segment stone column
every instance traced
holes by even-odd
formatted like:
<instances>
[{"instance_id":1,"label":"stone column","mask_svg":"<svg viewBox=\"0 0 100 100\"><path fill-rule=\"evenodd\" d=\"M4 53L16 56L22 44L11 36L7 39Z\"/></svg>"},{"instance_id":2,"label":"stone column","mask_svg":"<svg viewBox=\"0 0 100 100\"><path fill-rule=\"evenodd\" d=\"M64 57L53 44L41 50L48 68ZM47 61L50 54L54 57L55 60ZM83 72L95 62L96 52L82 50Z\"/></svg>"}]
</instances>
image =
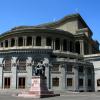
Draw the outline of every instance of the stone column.
<instances>
[{"instance_id":1,"label":"stone column","mask_svg":"<svg viewBox=\"0 0 100 100\"><path fill-rule=\"evenodd\" d=\"M66 89L66 64L62 64L60 65L61 77L61 89L64 89L62 90Z\"/></svg>"},{"instance_id":2,"label":"stone column","mask_svg":"<svg viewBox=\"0 0 100 100\"><path fill-rule=\"evenodd\" d=\"M15 45L17 48L18 44L18 37L15 37Z\"/></svg>"},{"instance_id":3,"label":"stone column","mask_svg":"<svg viewBox=\"0 0 100 100\"><path fill-rule=\"evenodd\" d=\"M80 40L80 54L84 55L84 41L82 40Z\"/></svg>"},{"instance_id":4,"label":"stone column","mask_svg":"<svg viewBox=\"0 0 100 100\"><path fill-rule=\"evenodd\" d=\"M11 64L12 77L11 80L11 87L12 89L16 89L17 87L17 64L16 63L17 57L12 57Z\"/></svg>"},{"instance_id":5,"label":"stone column","mask_svg":"<svg viewBox=\"0 0 100 100\"><path fill-rule=\"evenodd\" d=\"M31 85L32 73L32 57L28 57L26 61L26 65L27 77L26 84L27 86L25 87L29 88Z\"/></svg>"},{"instance_id":6,"label":"stone column","mask_svg":"<svg viewBox=\"0 0 100 100\"><path fill-rule=\"evenodd\" d=\"M11 47L11 39L9 39L8 42L8 47Z\"/></svg>"},{"instance_id":7,"label":"stone column","mask_svg":"<svg viewBox=\"0 0 100 100\"><path fill-rule=\"evenodd\" d=\"M36 46L36 36L33 36L32 38L33 46Z\"/></svg>"},{"instance_id":8,"label":"stone column","mask_svg":"<svg viewBox=\"0 0 100 100\"><path fill-rule=\"evenodd\" d=\"M45 74L47 82L47 86L49 90L51 87L50 88L51 84L50 85L51 81L50 83L51 79L50 70L49 59L48 58L44 58L43 65L44 63L45 69Z\"/></svg>"},{"instance_id":9,"label":"stone column","mask_svg":"<svg viewBox=\"0 0 100 100\"><path fill-rule=\"evenodd\" d=\"M46 46L46 38L44 37L40 37L42 38L41 41L41 46Z\"/></svg>"},{"instance_id":10,"label":"stone column","mask_svg":"<svg viewBox=\"0 0 100 100\"><path fill-rule=\"evenodd\" d=\"M60 43L60 51L63 51L63 40L61 38Z\"/></svg>"},{"instance_id":11,"label":"stone column","mask_svg":"<svg viewBox=\"0 0 100 100\"><path fill-rule=\"evenodd\" d=\"M79 90L78 79L79 79L78 72L78 65L74 65L73 67L74 75L74 83L73 81L74 87L74 91L78 92Z\"/></svg>"},{"instance_id":12,"label":"stone column","mask_svg":"<svg viewBox=\"0 0 100 100\"><path fill-rule=\"evenodd\" d=\"M23 38L23 46L26 46L27 41L27 37L25 35Z\"/></svg>"},{"instance_id":13,"label":"stone column","mask_svg":"<svg viewBox=\"0 0 100 100\"><path fill-rule=\"evenodd\" d=\"M3 58L0 58L0 89L4 88L3 87L3 63L2 65Z\"/></svg>"}]
</instances>

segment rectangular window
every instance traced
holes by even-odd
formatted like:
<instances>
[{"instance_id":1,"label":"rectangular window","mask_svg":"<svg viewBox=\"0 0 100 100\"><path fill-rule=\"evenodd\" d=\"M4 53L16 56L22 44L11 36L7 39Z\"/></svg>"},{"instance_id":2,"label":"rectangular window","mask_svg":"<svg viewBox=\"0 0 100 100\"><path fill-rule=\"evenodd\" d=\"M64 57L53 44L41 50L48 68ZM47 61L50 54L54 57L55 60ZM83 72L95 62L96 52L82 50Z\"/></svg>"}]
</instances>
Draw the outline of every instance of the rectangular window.
<instances>
[{"instance_id":1,"label":"rectangular window","mask_svg":"<svg viewBox=\"0 0 100 100\"><path fill-rule=\"evenodd\" d=\"M83 79L79 79L79 86L82 87L83 87Z\"/></svg>"},{"instance_id":2,"label":"rectangular window","mask_svg":"<svg viewBox=\"0 0 100 100\"><path fill-rule=\"evenodd\" d=\"M67 78L67 86L72 86L73 84L73 79L71 78Z\"/></svg>"},{"instance_id":3,"label":"rectangular window","mask_svg":"<svg viewBox=\"0 0 100 100\"><path fill-rule=\"evenodd\" d=\"M19 77L18 86L18 88L23 88L21 89L25 88L25 77Z\"/></svg>"},{"instance_id":4,"label":"rectangular window","mask_svg":"<svg viewBox=\"0 0 100 100\"><path fill-rule=\"evenodd\" d=\"M88 79L88 87L91 87L92 86L92 82L91 79Z\"/></svg>"},{"instance_id":5,"label":"rectangular window","mask_svg":"<svg viewBox=\"0 0 100 100\"><path fill-rule=\"evenodd\" d=\"M10 77L6 77L5 79L4 77L4 88L10 88Z\"/></svg>"},{"instance_id":6,"label":"rectangular window","mask_svg":"<svg viewBox=\"0 0 100 100\"><path fill-rule=\"evenodd\" d=\"M84 67L83 66L79 66L79 73L84 73Z\"/></svg>"},{"instance_id":7,"label":"rectangular window","mask_svg":"<svg viewBox=\"0 0 100 100\"><path fill-rule=\"evenodd\" d=\"M52 86L57 86L58 88L59 84L59 78L52 78Z\"/></svg>"}]
</instances>

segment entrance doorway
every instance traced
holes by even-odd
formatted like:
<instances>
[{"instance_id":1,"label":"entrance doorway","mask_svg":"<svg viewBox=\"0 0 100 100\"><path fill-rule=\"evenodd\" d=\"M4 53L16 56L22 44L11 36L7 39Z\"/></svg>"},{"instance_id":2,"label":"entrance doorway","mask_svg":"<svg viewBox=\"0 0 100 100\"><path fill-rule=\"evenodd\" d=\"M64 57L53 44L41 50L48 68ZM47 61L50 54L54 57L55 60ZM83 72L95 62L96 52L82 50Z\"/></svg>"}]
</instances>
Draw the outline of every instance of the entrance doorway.
<instances>
[{"instance_id":1,"label":"entrance doorway","mask_svg":"<svg viewBox=\"0 0 100 100\"><path fill-rule=\"evenodd\" d=\"M5 79L4 77L4 88L10 88L10 77L6 77Z\"/></svg>"},{"instance_id":2,"label":"entrance doorway","mask_svg":"<svg viewBox=\"0 0 100 100\"><path fill-rule=\"evenodd\" d=\"M19 82L18 80L19 84L18 82L18 88L23 89L25 88L25 77L19 77Z\"/></svg>"}]
</instances>

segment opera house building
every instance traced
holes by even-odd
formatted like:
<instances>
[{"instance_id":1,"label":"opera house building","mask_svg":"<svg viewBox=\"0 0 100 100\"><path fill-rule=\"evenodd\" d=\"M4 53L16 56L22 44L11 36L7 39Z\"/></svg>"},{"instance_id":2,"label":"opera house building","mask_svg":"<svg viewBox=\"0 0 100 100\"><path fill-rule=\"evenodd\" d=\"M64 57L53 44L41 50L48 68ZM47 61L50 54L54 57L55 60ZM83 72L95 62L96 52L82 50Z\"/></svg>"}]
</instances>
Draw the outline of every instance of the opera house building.
<instances>
[{"instance_id":1,"label":"opera house building","mask_svg":"<svg viewBox=\"0 0 100 100\"><path fill-rule=\"evenodd\" d=\"M86 55L95 54L99 52L99 45L98 41L93 40L92 36L93 34L91 30L83 19L79 14L74 14L66 16L65 17L57 21L49 23L39 25L35 26L20 26L13 28L10 30L0 35L0 89L26 89L30 88L31 84L31 79L34 74L34 67L37 66L40 61L43 61L43 64L45 64L45 73L47 84L48 89L54 90L69 91L94 91L94 68L93 64L85 60L84 55Z\"/></svg>"}]
</instances>

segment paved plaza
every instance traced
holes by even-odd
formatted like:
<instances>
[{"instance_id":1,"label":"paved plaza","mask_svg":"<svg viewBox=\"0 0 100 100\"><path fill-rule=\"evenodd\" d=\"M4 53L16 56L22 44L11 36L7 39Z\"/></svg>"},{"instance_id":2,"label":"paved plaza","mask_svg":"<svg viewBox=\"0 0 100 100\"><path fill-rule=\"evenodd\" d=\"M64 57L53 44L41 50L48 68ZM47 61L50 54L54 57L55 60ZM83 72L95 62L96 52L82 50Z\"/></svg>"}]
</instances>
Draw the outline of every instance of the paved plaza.
<instances>
[{"instance_id":1,"label":"paved plaza","mask_svg":"<svg viewBox=\"0 0 100 100\"><path fill-rule=\"evenodd\" d=\"M93 92L85 93L87 92L79 93L61 93L61 96L52 97L46 98L35 99L29 98L23 98L15 96L18 92L17 90L17 92L13 91L15 92L11 91L12 92L8 91L9 92L5 91L0 91L0 100L100 100L100 93L98 92Z\"/></svg>"}]
</instances>

